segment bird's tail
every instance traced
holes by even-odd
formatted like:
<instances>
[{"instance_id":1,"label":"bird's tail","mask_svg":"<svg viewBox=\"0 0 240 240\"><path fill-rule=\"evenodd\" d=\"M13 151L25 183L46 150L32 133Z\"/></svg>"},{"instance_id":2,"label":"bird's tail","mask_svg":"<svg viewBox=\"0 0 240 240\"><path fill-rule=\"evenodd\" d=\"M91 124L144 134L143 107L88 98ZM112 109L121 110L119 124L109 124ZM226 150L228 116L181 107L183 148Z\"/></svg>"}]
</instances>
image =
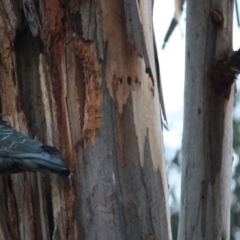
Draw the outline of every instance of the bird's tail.
<instances>
[{"instance_id":1,"label":"bird's tail","mask_svg":"<svg viewBox=\"0 0 240 240\"><path fill-rule=\"evenodd\" d=\"M44 160L46 161L36 160L35 161L39 166L47 171L50 171L57 174L64 175L68 177L70 174L70 172L68 168L65 163L61 160L62 154L60 151L53 147L46 145L41 146L48 155Z\"/></svg>"},{"instance_id":2,"label":"bird's tail","mask_svg":"<svg viewBox=\"0 0 240 240\"><path fill-rule=\"evenodd\" d=\"M61 175L69 176L70 172L68 168L64 162L59 157L52 155L47 152L42 152L40 153L30 153L18 154L15 158L15 160L20 159L18 158L22 159L22 162L21 167L23 171L35 171L52 172Z\"/></svg>"},{"instance_id":3,"label":"bird's tail","mask_svg":"<svg viewBox=\"0 0 240 240\"><path fill-rule=\"evenodd\" d=\"M51 156L50 154L50 159L43 159L45 160L38 159L29 160L31 161L38 165L39 168L38 171L49 171L57 174L66 176L67 178L70 174L70 172L68 168L62 160L54 156Z\"/></svg>"}]
</instances>

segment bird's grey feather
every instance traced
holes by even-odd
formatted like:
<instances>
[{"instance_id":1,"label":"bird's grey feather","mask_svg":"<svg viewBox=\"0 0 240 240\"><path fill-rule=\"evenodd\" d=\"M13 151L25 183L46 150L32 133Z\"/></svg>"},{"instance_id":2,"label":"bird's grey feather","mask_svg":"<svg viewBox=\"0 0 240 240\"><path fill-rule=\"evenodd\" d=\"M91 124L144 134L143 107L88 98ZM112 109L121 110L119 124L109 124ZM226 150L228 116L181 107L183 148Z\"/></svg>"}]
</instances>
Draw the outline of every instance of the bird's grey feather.
<instances>
[{"instance_id":1,"label":"bird's grey feather","mask_svg":"<svg viewBox=\"0 0 240 240\"><path fill-rule=\"evenodd\" d=\"M4 121L0 120L0 174L9 174L21 172L26 171L50 171L58 174L62 174L68 176L70 172L66 165L59 157L61 157L61 152L55 148L50 146L44 145L42 143L24 135L17 131Z\"/></svg>"}]
</instances>

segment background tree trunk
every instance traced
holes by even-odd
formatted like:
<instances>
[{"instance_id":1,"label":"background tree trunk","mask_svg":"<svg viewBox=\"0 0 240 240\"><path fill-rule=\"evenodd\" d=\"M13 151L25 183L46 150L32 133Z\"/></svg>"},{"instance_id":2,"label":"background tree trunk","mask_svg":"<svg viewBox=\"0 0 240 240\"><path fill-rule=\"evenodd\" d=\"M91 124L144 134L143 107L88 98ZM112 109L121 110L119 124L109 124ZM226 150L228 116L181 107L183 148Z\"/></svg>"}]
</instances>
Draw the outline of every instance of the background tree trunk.
<instances>
[{"instance_id":1,"label":"background tree trunk","mask_svg":"<svg viewBox=\"0 0 240 240\"><path fill-rule=\"evenodd\" d=\"M186 53L186 71L185 94L184 117L183 144L182 187L180 221L178 239L229 239L230 234L229 230L230 220L230 202L232 155L232 110L235 85L236 69L239 69L239 52L232 53L232 27L233 1L223 0L221 1L187 1L187 14Z\"/></svg>"},{"instance_id":2,"label":"background tree trunk","mask_svg":"<svg viewBox=\"0 0 240 240\"><path fill-rule=\"evenodd\" d=\"M152 21L152 12L153 2L148 0L142 1L119 0L115 1L64 1L2 0L0 7L0 46L1 106L4 119L22 132L45 143L59 148L72 171L72 183L67 179L52 174L32 173L18 174L0 178L1 195L0 234L1 239L127 239L171 239L168 206L168 192L164 161L159 99L157 85L158 74L157 70Z\"/></svg>"}]
</instances>

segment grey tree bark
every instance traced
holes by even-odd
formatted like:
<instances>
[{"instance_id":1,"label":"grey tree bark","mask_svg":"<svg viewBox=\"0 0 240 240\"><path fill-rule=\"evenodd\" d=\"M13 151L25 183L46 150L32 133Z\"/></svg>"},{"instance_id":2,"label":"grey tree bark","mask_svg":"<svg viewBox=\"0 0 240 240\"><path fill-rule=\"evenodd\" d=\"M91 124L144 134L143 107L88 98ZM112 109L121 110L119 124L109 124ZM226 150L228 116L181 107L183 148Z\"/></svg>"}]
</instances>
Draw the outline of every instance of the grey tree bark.
<instances>
[{"instance_id":1,"label":"grey tree bark","mask_svg":"<svg viewBox=\"0 0 240 240\"><path fill-rule=\"evenodd\" d=\"M184 116L183 145L182 185L181 202L181 209L178 239L229 239L231 185L232 149L232 113L233 99L235 91L235 79L238 72L240 60L239 51L233 53L232 46L232 33L233 1L226 0L216 1L187 1L187 14L186 53L186 70Z\"/></svg>"},{"instance_id":2,"label":"grey tree bark","mask_svg":"<svg viewBox=\"0 0 240 240\"><path fill-rule=\"evenodd\" d=\"M168 189L165 170L158 85L161 90L154 39L152 20L153 1L145 0L138 1L122 0L106 1L24 0L20 1L10 0L2 0L0 6L0 66L1 108L4 118L20 131L47 144L57 146L61 151L72 172L72 182L55 175L39 173L25 173L0 178L1 199L0 239L103 239L171 239L168 203Z\"/></svg>"}]
</instances>

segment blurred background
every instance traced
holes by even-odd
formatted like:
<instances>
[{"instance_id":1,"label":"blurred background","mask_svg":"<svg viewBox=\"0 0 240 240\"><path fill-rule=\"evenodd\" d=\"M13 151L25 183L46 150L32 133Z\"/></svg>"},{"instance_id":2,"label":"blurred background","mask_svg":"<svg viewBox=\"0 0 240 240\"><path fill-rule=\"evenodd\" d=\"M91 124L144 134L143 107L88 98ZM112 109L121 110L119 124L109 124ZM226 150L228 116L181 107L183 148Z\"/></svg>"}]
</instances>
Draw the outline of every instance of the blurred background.
<instances>
[{"instance_id":1,"label":"blurred background","mask_svg":"<svg viewBox=\"0 0 240 240\"><path fill-rule=\"evenodd\" d=\"M170 203L173 240L177 239L178 220L180 196L181 176L181 147L183 123L183 104L184 84L185 62L185 36L186 14L186 4L183 0L161 1L157 0L154 4L154 26L160 64L161 78L164 96L165 105L168 121L168 130L164 129L164 138L166 165L167 169L170 195L169 199ZM231 216L231 240L235 240L240 239L240 93L237 92L235 99L233 118L233 144L234 158L232 170L232 193ZM236 50L240 48L240 24L239 17L240 7L239 9L240 0L234 0L233 32L233 49ZM237 81L238 91L240 88L240 77Z\"/></svg>"}]
</instances>

